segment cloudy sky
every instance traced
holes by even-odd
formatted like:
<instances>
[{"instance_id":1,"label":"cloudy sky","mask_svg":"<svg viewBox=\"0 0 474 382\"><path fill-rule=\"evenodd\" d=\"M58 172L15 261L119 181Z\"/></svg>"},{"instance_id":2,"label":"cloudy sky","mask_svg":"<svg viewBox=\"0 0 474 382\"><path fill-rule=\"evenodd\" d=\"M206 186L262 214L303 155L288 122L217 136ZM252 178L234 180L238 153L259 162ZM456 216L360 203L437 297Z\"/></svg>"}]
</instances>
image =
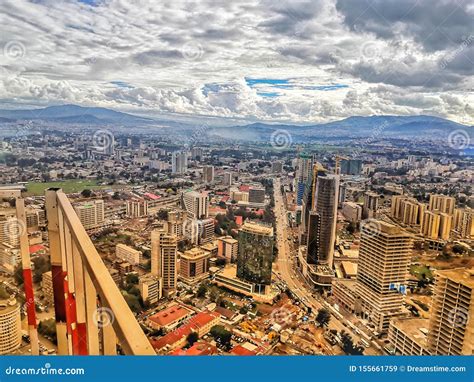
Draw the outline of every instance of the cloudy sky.
<instances>
[{"instance_id":1,"label":"cloudy sky","mask_svg":"<svg viewBox=\"0 0 474 382\"><path fill-rule=\"evenodd\" d=\"M69 103L110 107L119 110L160 113L171 115L187 114L275 121L311 122L331 121L353 115L371 115L376 114L409 115L428 114L446 117L461 123L474 124L474 29L474 2L467 0L228 0L212 1L162 0L158 1L116 0L1 0L0 5L0 107L7 108Z\"/></svg>"}]
</instances>

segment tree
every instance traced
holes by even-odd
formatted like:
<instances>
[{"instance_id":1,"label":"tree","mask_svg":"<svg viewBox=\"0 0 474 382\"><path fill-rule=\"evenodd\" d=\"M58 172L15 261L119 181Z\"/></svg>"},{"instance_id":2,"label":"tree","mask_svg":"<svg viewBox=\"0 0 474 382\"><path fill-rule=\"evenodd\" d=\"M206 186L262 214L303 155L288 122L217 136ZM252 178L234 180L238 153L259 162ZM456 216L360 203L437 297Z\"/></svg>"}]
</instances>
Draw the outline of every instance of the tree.
<instances>
[{"instance_id":1,"label":"tree","mask_svg":"<svg viewBox=\"0 0 474 382\"><path fill-rule=\"evenodd\" d=\"M326 309L324 308L322 308L318 310L318 315L317 313L316 322L320 325L318 326L323 326L328 325L329 321L330 323L331 316L330 312Z\"/></svg>"},{"instance_id":2,"label":"tree","mask_svg":"<svg viewBox=\"0 0 474 382\"><path fill-rule=\"evenodd\" d=\"M216 325L211 328L210 334L214 339L214 340L219 343L226 348L230 348L230 345L232 336L232 332L229 331L224 327L220 325Z\"/></svg>"},{"instance_id":3,"label":"tree","mask_svg":"<svg viewBox=\"0 0 474 382\"><path fill-rule=\"evenodd\" d=\"M205 283L201 283L198 289L197 293L197 297L199 298L203 298L205 297L208 290L208 288L206 284Z\"/></svg>"},{"instance_id":4,"label":"tree","mask_svg":"<svg viewBox=\"0 0 474 382\"><path fill-rule=\"evenodd\" d=\"M187 345L190 347L196 342L198 341L199 337L198 333L194 332L191 332L187 337L186 342L187 340Z\"/></svg>"},{"instance_id":5,"label":"tree","mask_svg":"<svg viewBox=\"0 0 474 382\"><path fill-rule=\"evenodd\" d=\"M81 193L82 196L86 198L88 198L92 196L92 191L89 189L84 189Z\"/></svg>"},{"instance_id":6,"label":"tree","mask_svg":"<svg viewBox=\"0 0 474 382\"><path fill-rule=\"evenodd\" d=\"M213 286L210 290L209 297L212 302L216 302L218 299L220 295L219 289L217 287Z\"/></svg>"},{"instance_id":7,"label":"tree","mask_svg":"<svg viewBox=\"0 0 474 382\"><path fill-rule=\"evenodd\" d=\"M342 349L346 354L351 355L362 355L364 350L362 347L358 346L354 346L352 337L346 332L342 330L341 335L341 345Z\"/></svg>"}]
</instances>

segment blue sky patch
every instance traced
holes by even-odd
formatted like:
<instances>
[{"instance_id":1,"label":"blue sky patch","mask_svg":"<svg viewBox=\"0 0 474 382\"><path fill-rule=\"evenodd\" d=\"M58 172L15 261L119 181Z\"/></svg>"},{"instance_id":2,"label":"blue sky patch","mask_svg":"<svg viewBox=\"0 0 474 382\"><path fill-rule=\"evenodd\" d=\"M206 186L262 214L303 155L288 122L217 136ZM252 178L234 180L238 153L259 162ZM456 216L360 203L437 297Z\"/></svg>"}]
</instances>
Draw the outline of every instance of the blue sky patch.
<instances>
[{"instance_id":1,"label":"blue sky patch","mask_svg":"<svg viewBox=\"0 0 474 382\"><path fill-rule=\"evenodd\" d=\"M275 98L273 97L278 97L279 95L279 93L275 92L257 92L257 95L264 97Z\"/></svg>"},{"instance_id":2,"label":"blue sky patch","mask_svg":"<svg viewBox=\"0 0 474 382\"><path fill-rule=\"evenodd\" d=\"M111 81L110 83L120 88L133 88L133 86L123 81Z\"/></svg>"}]
</instances>

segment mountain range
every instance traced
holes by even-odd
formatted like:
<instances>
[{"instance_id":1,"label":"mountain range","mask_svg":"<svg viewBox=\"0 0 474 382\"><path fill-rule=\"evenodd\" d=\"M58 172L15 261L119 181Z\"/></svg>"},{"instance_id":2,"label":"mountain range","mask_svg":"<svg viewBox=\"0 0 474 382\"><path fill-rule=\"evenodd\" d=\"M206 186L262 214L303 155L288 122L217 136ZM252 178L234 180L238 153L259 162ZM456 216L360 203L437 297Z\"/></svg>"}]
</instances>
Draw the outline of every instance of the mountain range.
<instances>
[{"instance_id":1,"label":"mountain range","mask_svg":"<svg viewBox=\"0 0 474 382\"><path fill-rule=\"evenodd\" d=\"M341 137L398 137L408 138L445 136L451 132L460 129L467 130L472 137L472 126L467 126L442 118L423 115L417 116L356 116L328 123L300 125L285 124L255 123L237 126L225 127L211 127L206 131L213 136L245 140L267 141L276 132L287 132L291 135L291 139L296 142L320 138ZM148 118L100 107L83 107L76 105L63 105L29 110L0 110L0 123L11 123L16 121L37 120L68 124L84 124L88 125L115 124L126 125L131 127L134 125L167 126L175 130L192 132L196 128L196 124L179 122L157 118Z\"/></svg>"}]
</instances>

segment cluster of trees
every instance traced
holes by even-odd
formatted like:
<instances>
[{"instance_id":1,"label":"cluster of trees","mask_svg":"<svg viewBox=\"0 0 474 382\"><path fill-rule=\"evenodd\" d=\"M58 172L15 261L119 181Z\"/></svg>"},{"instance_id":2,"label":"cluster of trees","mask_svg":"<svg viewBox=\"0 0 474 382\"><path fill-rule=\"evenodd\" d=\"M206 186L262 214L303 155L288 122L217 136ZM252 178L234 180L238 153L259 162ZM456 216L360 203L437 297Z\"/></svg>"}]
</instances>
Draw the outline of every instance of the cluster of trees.
<instances>
[{"instance_id":1,"label":"cluster of trees","mask_svg":"<svg viewBox=\"0 0 474 382\"><path fill-rule=\"evenodd\" d=\"M42 280L42 274L51 270L51 265L49 260L47 257L39 256L41 257L36 257L32 259L33 267L33 283L40 283ZM24 281L23 274L23 268L20 262L15 268L13 276L15 281L17 285L22 285Z\"/></svg>"},{"instance_id":2,"label":"cluster of trees","mask_svg":"<svg viewBox=\"0 0 474 382\"><path fill-rule=\"evenodd\" d=\"M211 329L210 333L211 335L217 343L221 344L224 349L229 350L231 346L231 344L232 332L228 331L224 326L218 325L214 325Z\"/></svg>"},{"instance_id":3,"label":"cluster of trees","mask_svg":"<svg viewBox=\"0 0 474 382\"><path fill-rule=\"evenodd\" d=\"M128 274L125 280L122 291L122 296L123 294L125 300L132 311L137 313L142 311L146 307L141 295L139 288L137 286L139 282L138 275L134 274Z\"/></svg>"},{"instance_id":4,"label":"cluster of trees","mask_svg":"<svg viewBox=\"0 0 474 382\"><path fill-rule=\"evenodd\" d=\"M315 320L318 325L322 327L323 326L325 326L329 324L331 317L330 311L324 308L320 308L322 309L319 309Z\"/></svg>"},{"instance_id":5,"label":"cluster of trees","mask_svg":"<svg viewBox=\"0 0 474 382\"><path fill-rule=\"evenodd\" d=\"M352 337L347 332L343 331L341 333L341 346L343 351L348 355L362 355L364 350L364 348L363 347L354 345Z\"/></svg>"},{"instance_id":6,"label":"cluster of trees","mask_svg":"<svg viewBox=\"0 0 474 382\"><path fill-rule=\"evenodd\" d=\"M49 339L55 344L57 344L56 323L54 318L50 318L52 319L43 320L39 323L38 328L38 332L45 337Z\"/></svg>"}]
</instances>

